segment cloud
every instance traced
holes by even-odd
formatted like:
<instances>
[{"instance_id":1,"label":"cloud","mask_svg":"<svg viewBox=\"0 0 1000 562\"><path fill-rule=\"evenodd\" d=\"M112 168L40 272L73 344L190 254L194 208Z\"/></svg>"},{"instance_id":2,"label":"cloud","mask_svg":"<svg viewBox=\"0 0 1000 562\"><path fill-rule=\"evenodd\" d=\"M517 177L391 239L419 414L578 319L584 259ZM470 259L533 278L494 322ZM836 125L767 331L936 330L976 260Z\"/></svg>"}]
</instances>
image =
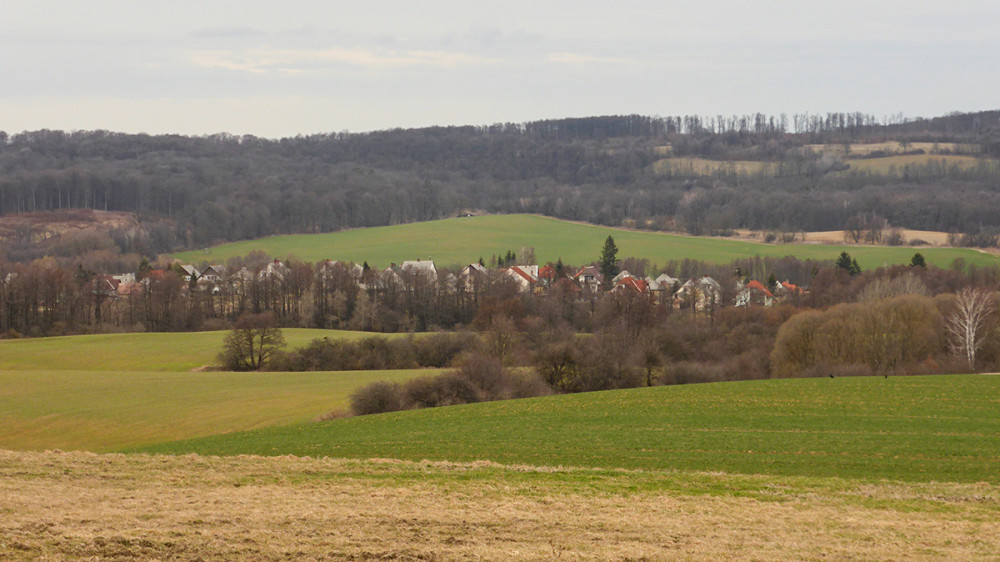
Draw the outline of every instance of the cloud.
<instances>
[{"instance_id":1,"label":"cloud","mask_svg":"<svg viewBox=\"0 0 1000 562\"><path fill-rule=\"evenodd\" d=\"M575 65L598 64L629 65L635 65L639 62L634 59L615 57L604 57L587 55L575 53L567 53L553 53L547 56L548 61L558 63Z\"/></svg>"},{"instance_id":2,"label":"cloud","mask_svg":"<svg viewBox=\"0 0 1000 562\"><path fill-rule=\"evenodd\" d=\"M196 30L188 34L192 37L201 38L231 38L258 37L266 35L266 32L260 29L247 27L218 26L214 27L207 27Z\"/></svg>"},{"instance_id":3,"label":"cloud","mask_svg":"<svg viewBox=\"0 0 1000 562\"><path fill-rule=\"evenodd\" d=\"M300 49L282 49L256 48L240 52L228 50L198 51L190 54L189 60L197 66L205 68L218 68L260 74L273 72L288 73L297 73L336 64L341 64L373 69L385 69L405 67L442 67L446 68L467 65L491 64L497 60L459 53L426 50L400 51L376 51L356 48Z\"/></svg>"}]
</instances>

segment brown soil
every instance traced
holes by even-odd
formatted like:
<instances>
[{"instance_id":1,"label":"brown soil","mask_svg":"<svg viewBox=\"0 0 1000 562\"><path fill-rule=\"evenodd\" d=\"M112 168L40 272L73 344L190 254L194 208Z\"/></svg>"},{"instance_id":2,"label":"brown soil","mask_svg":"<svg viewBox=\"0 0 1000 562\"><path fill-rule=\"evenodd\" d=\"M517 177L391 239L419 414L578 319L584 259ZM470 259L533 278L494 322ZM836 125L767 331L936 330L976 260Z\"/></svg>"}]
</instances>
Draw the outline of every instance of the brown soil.
<instances>
[{"instance_id":1,"label":"brown soil","mask_svg":"<svg viewBox=\"0 0 1000 562\"><path fill-rule=\"evenodd\" d=\"M766 498L744 497L737 484L749 477L703 474L720 485L711 493L650 491L609 492L583 485L572 487L533 469L489 466L497 472L489 478L463 478L483 463L460 464L294 458L104 455L81 453L25 453L0 451L0 559L160 559L319 560L586 559L609 560L810 559L965 560L994 558L1000 550L1000 490L989 484L869 484L840 481L790 485L788 479L773 479Z\"/></svg>"},{"instance_id":2,"label":"brown soil","mask_svg":"<svg viewBox=\"0 0 1000 562\"><path fill-rule=\"evenodd\" d=\"M32 242L73 232L92 231L105 231L126 228L138 228L138 219L131 213L82 209L63 210L0 216L0 239L7 239L29 235Z\"/></svg>"}]
</instances>

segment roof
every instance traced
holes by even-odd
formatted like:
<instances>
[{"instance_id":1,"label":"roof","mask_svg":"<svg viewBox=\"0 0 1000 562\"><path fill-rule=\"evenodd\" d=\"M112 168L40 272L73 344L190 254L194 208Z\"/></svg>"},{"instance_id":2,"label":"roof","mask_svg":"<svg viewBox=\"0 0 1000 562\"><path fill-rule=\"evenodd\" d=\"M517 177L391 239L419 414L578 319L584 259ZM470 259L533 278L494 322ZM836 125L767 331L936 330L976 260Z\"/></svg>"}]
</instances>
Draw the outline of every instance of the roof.
<instances>
[{"instance_id":1,"label":"roof","mask_svg":"<svg viewBox=\"0 0 1000 562\"><path fill-rule=\"evenodd\" d=\"M509 274L517 276L524 280L530 284L536 283L537 278L533 277L530 272L525 270L522 266L512 266L506 270Z\"/></svg>"},{"instance_id":2,"label":"roof","mask_svg":"<svg viewBox=\"0 0 1000 562\"><path fill-rule=\"evenodd\" d=\"M616 288L628 288L640 293L646 293L649 288L648 284L646 281L629 276L622 279L617 283Z\"/></svg>"},{"instance_id":3,"label":"roof","mask_svg":"<svg viewBox=\"0 0 1000 562\"><path fill-rule=\"evenodd\" d=\"M538 276L539 278L549 280L554 280L557 276L556 271L552 266L546 265L539 269Z\"/></svg>"},{"instance_id":4,"label":"roof","mask_svg":"<svg viewBox=\"0 0 1000 562\"><path fill-rule=\"evenodd\" d=\"M593 277L598 283L603 283L603 276L597 267L593 266L584 266L574 277L576 280L582 277L589 276Z\"/></svg>"},{"instance_id":5,"label":"roof","mask_svg":"<svg viewBox=\"0 0 1000 562\"><path fill-rule=\"evenodd\" d=\"M768 297L773 297L773 294L763 284L756 280L752 280L746 284L744 288L749 290L753 290L762 292Z\"/></svg>"}]
</instances>

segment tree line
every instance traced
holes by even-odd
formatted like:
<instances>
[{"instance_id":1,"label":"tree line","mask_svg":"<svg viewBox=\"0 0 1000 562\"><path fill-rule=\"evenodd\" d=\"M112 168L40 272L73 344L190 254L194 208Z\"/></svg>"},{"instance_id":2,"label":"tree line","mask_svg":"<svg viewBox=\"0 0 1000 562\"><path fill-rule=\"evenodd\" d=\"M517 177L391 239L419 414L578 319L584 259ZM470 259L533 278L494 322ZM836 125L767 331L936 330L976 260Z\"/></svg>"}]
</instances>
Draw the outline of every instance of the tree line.
<instances>
[{"instance_id":1,"label":"tree line","mask_svg":"<svg viewBox=\"0 0 1000 562\"><path fill-rule=\"evenodd\" d=\"M938 162L903 166L894 174L836 173L838 162L804 149L805 144L897 140L959 143L983 155L1000 156L1000 112L982 112L918 120L850 114L780 116L676 117L612 116L475 127L449 127L315 135L275 140L222 134L202 137L134 135L100 131L39 131L0 135L0 215L76 209L127 211L159 225L139 248L150 259L158 252L280 233L304 233L430 220L473 210L501 213L529 212L605 225L621 225L702 233L736 228L802 230L837 230L858 213L876 212L898 227L948 231L1000 227L1000 219L988 210L1000 204L997 166L961 167ZM722 166L710 175L677 165L661 169L653 165L667 154L720 160L753 160L768 164L755 173ZM15 239L2 244L9 260L28 254ZM126 235L114 238L123 252L131 251Z\"/></svg>"}]
</instances>

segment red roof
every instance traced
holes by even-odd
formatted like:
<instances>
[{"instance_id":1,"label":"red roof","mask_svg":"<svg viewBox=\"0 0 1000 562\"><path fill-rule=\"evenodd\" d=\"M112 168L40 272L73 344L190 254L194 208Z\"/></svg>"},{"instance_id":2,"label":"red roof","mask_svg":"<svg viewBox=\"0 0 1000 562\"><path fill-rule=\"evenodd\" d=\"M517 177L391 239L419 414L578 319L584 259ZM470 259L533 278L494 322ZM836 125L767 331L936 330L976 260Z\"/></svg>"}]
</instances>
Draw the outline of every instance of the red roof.
<instances>
[{"instance_id":1,"label":"red roof","mask_svg":"<svg viewBox=\"0 0 1000 562\"><path fill-rule=\"evenodd\" d=\"M546 265L539 269L539 278L550 280L554 279L557 277L555 269L548 265Z\"/></svg>"},{"instance_id":2,"label":"red roof","mask_svg":"<svg viewBox=\"0 0 1000 562\"><path fill-rule=\"evenodd\" d=\"M762 292L768 297L773 297L773 295L763 284L756 280L752 280L745 285L747 289L757 290Z\"/></svg>"},{"instance_id":3,"label":"red roof","mask_svg":"<svg viewBox=\"0 0 1000 562\"><path fill-rule=\"evenodd\" d=\"M648 283L644 280L629 276L624 278L619 281L616 287L628 287L640 293L644 293L648 291Z\"/></svg>"},{"instance_id":4,"label":"red roof","mask_svg":"<svg viewBox=\"0 0 1000 562\"><path fill-rule=\"evenodd\" d=\"M794 293L798 293L802 291L801 290L797 285L792 284L788 281L784 282L780 284L787 290Z\"/></svg>"},{"instance_id":5,"label":"red roof","mask_svg":"<svg viewBox=\"0 0 1000 562\"><path fill-rule=\"evenodd\" d=\"M537 282L531 275L523 270L517 266L512 266L507 270L518 275L524 279L530 284Z\"/></svg>"}]
</instances>

